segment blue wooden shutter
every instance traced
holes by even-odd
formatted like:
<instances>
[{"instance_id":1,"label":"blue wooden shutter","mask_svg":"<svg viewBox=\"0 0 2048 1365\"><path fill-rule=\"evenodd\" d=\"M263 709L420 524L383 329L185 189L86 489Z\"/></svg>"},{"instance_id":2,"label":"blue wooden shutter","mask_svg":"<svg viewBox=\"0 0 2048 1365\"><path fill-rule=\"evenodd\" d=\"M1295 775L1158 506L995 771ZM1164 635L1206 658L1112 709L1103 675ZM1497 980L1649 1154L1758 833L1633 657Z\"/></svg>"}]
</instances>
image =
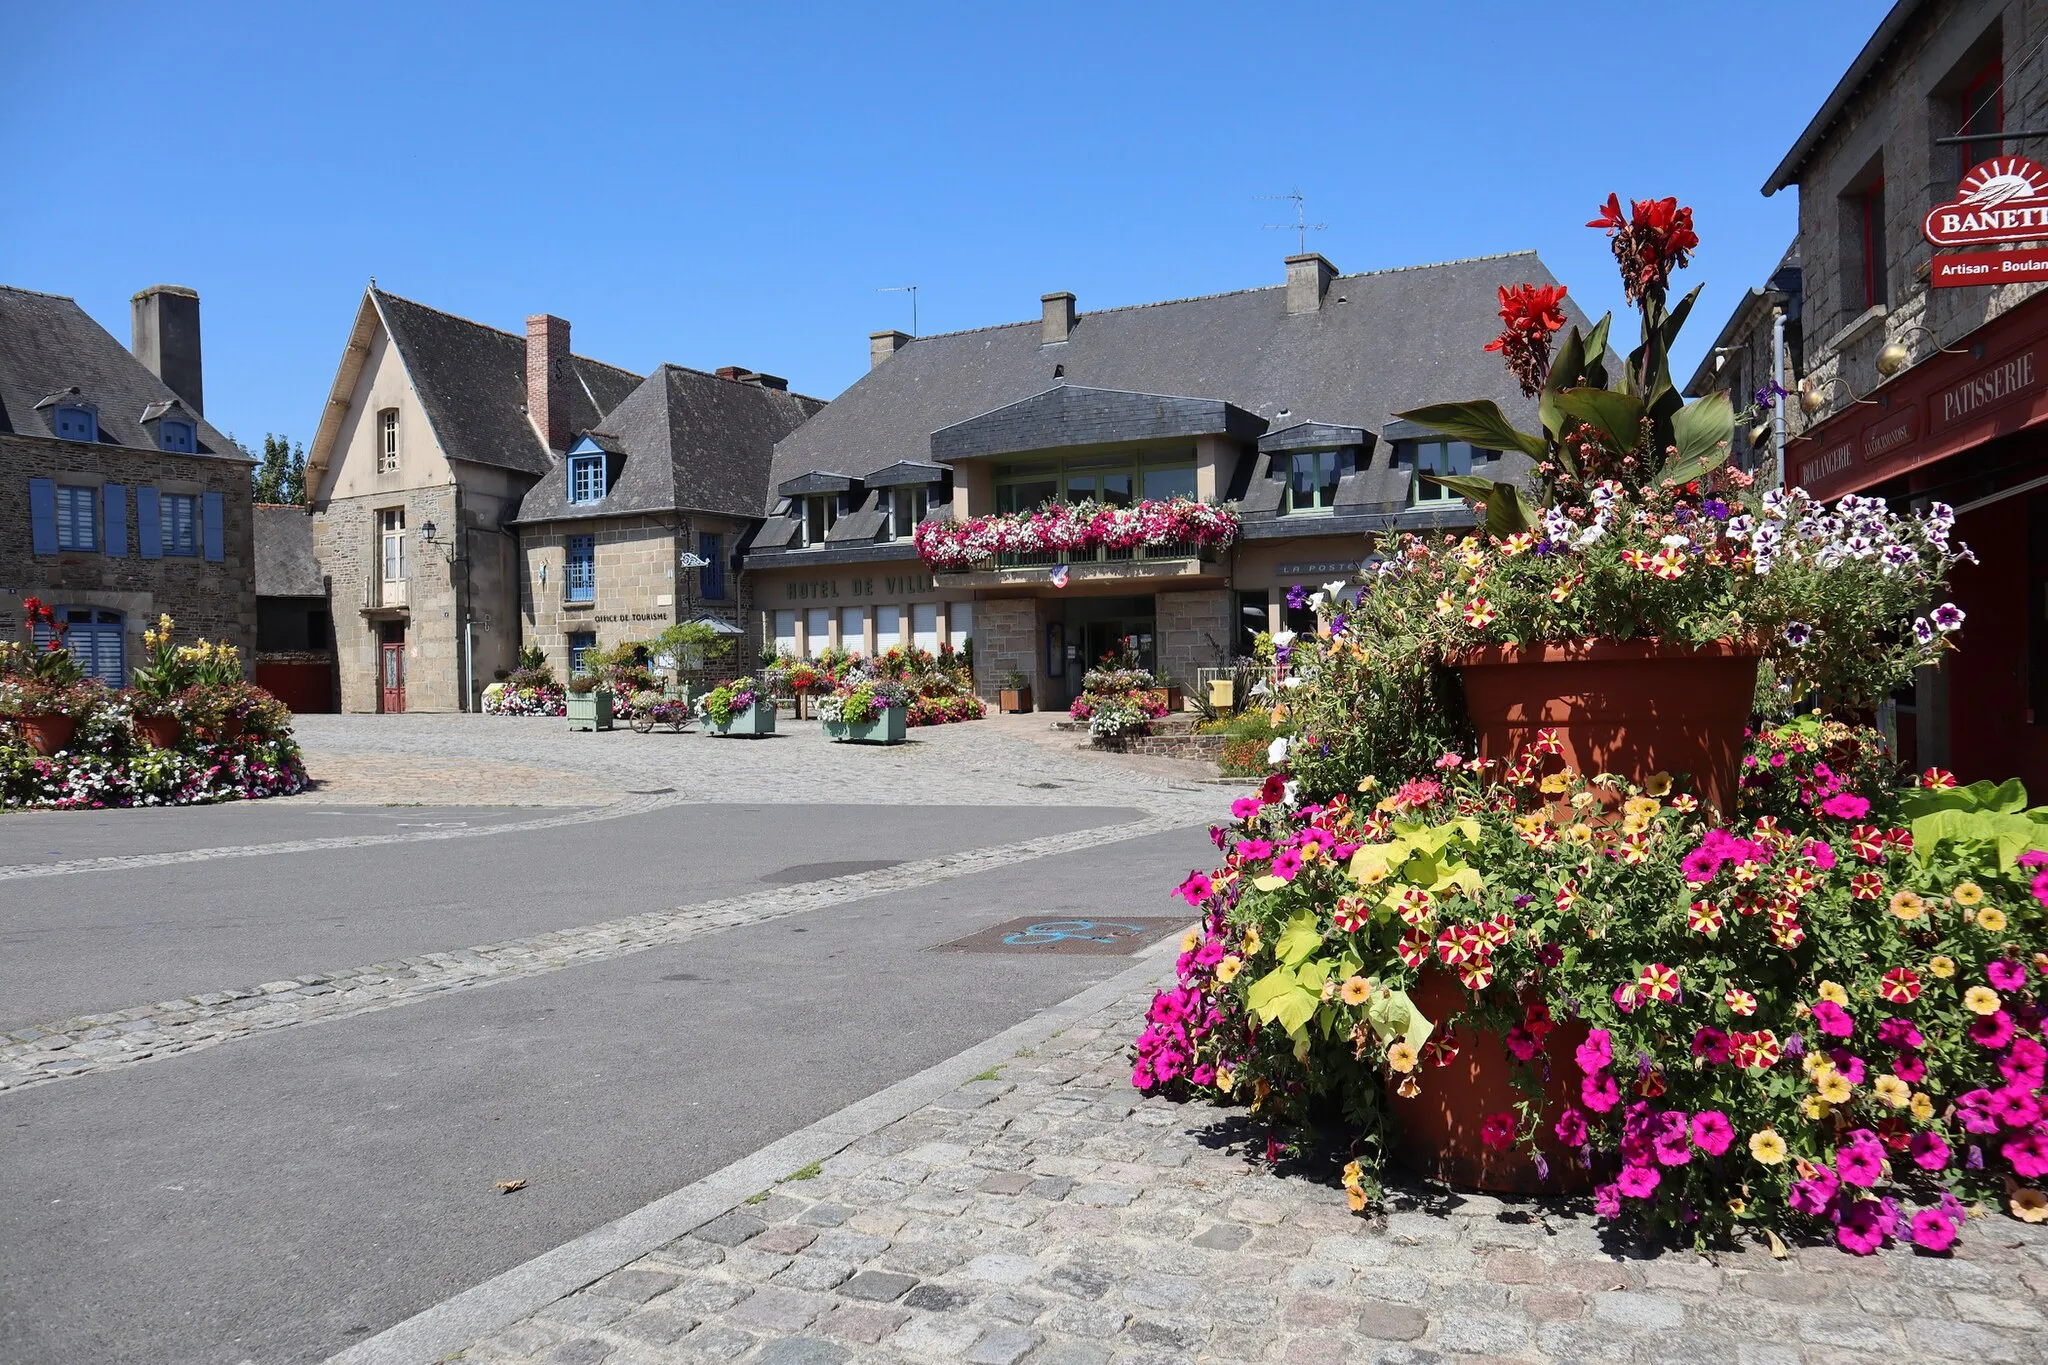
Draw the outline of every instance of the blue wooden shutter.
<instances>
[{"instance_id":1,"label":"blue wooden shutter","mask_svg":"<svg viewBox=\"0 0 2048 1365\"><path fill-rule=\"evenodd\" d=\"M202 495L202 531L205 560L219 562L224 559L224 537L223 514L224 508L222 495L216 492L207 492Z\"/></svg>"},{"instance_id":2,"label":"blue wooden shutter","mask_svg":"<svg viewBox=\"0 0 2048 1365\"><path fill-rule=\"evenodd\" d=\"M103 524L103 552L112 557L125 557L127 553L127 503L125 486L111 483L104 485L102 492Z\"/></svg>"},{"instance_id":3,"label":"blue wooden shutter","mask_svg":"<svg viewBox=\"0 0 2048 1365\"><path fill-rule=\"evenodd\" d=\"M153 486L138 486L136 492L137 538L139 556L145 559L156 559L162 556L159 491Z\"/></svg>"},{"instance_id":4,"label":"blue wooden shutter","mask_svg":"<svg viewBox=\"0 0 2048 1365\"><path fill-rule=\"evenodd\" d=\"M58 549L55 482L51 479L32 479L28 481L32 532L32 547L35 554L56 554Z\"/></svg>"}]
</instances>

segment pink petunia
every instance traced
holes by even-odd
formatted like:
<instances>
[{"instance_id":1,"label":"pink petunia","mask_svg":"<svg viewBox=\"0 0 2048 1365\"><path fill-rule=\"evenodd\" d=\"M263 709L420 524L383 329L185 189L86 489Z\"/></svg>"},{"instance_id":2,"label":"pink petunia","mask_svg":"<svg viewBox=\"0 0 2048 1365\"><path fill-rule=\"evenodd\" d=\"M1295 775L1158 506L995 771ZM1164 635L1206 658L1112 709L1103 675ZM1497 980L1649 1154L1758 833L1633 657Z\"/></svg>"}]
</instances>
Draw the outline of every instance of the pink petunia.
<instances>
[{"instance_id":1,"label":"pink petunia","mask_svg":"<svg viewBox=\"0 0 2048 1365\"><path fill-rule=\"evenodd\" d=\"M1567 1106L1560 1115L1554 1126L1554 1131L1559 1140L1567 1146L1576 1147L1584 1146L1588 1138L1588 1128L1584 1113L1575 1106Z\"/></svg>"},{"instance_id":2,"label":"pink petunia","mask_svg":"<svg viewBox=\"0 0 2048 1365\"><path fill-rule=\"evenodd\" d=\"M1485 1146L1495 1150L1505 1150L1513 1145L1517 1129L1517 1123L1512 1112L1503 1111L1487 1115L1483 1120L1480 1137Z\"/></svg>"},{"instance_id":3,"label":"pink petunia","mask_svg":"<svg viewBox=\"0 0 2048 1365\"><path fill-rule=\"evenodd\" d=\"M1944 1169L1950 1160L1951 1150L1943 1137L1936 1132L1924 1131L1913 1135L1909 1143L1909 1149L1916 1164L1925 1170L1936 1171Z\"/></svg>"},{"instance_id":4,"label":"pink petunia","mask_svg":"<svg viewBox=\"0 0 2048 1365\"><path fill-rule=\"evenodd\" d=\"M2015 1031L2013 1018L2008 1011L2002 1009L1989 1016L1978 1017L1970 1024L1970 1035L1973 1041L1984 1047L1994 1049L2002 1048L2012 1041Z\"/></svg>"},{"instance_id":5,"label":"pink petunia","mask_svg":"<svg viewBox=\"0 0 2048 1365\"><path fill-rule=\"evenodd\" d=\"M1819 870L1830 870L1836 865L1836 859L1833 849L1828 843L1818 840L1808 840L1802 847L1802 855Z\"/></svg>"},{"instance_id":6,"label":"pink petunia","mask_svg":"<svg viewBox=\"0 0 2048 1365\"><path fill-rule=\"evenodd\" d=\"M1955 1224L1938 1209L1923 1209L1915 1214L1911 1223L1912 1239L1916 1246L1929 1251L1938 1252L1947 1251L1957 1238Z\"/></svg>"},{"instance_id":7,"label":"pink petunia","mask_svg":"<svg viewBox=\"0 0 2048 1365\"><path fill-rule=\"evenodd\" d=\"M1582 1071L1589 1075L1612 1065L1613 1057L1610 1032L1597 1028L1590 1031L1586 1040L1578 1045L1574 1055Z\"/></svg>"},{"instance_id":8,"label":"pink petunia","mask_svg":"<svg viewBox=\"0 0 2048 1365\"><path fill-rule=\"evenodd\" d=\"M1816 1024L1822 1033L1835 1037L1848 1038L1854 1033L1854 1019L1841 1005L1829 1000L1822 1000L1813 1006L1812 1013Z\"/></svg>"},{"instance_id":9,"label":"pink petunia","mask_svg":"<svg viewBox=\"0 0 2048 1365\"><path fill-rule=\"evenodd\" d=\"M1617 1183L1609 1183L1597 1187L1594 1192L1594 1205L1596 1216L1610 1220L1618 1218L1621 1212L1620 1193Z\"/></svg>"},{"instance_id":10,"label":"pink petunia","mask_svg":"<svg viewBox=\"0 0 2048 1365\"><path fill-rule=\"evenodd\" d=\"M1691 1121L1692 1140L1706 1155L1718 1157L1726 1152L1734 1138L1734 1131L1729 1119L1723 1112L1716 1110L1706 1110L1694 1115Z\"/></svg>"},{"instance_id":11,"label":"pink petunia","mask_svg":"<svg viewBox=\"0 0 2048 1365\"><path fill-rule=\"evenodd\" d=\"M1691 1046L1692 1054L1713 1064L1726 1063L1730 1058L1731 1050L1727 1034L1720 1029L1710 1026L1703 1026L1696 1030Z\"/></svg>"},{"instance_id":12,"label":"pink petunia","mask_svg":"<svg viewBox=\"0 0 2048 1365\"><path fill-rule=\"evenodd\" d=\"M2025 1087L2009 1084L1993 1092L1990 1101L1990 1109L2003 1126L2010 1128L2027 1128L2041 1120L2042 1108L2037 1097Z\"/></svg>"},{"instance_id":13,"label":"pink petunia","mask_svg":"<svg viewBox=\"0 0 2048 1365\"><path fill-rule=\"evenodd\" d=\"M1837 1241L1845 1249L1857 1255L1871 1255L1882 1246L1885 1235L1884 1225L1886 1221L1882 1206L1874 1200L1859 1200L1852 1203L1841 1214L1837 1223Z\"/></svg>"},{"instance_id":14,"label":"pink petunia","mask_svg":"<svg viewBox=\"0 0 2048 1365\"><path fill-rule=\"evenodd\" d=\"M1691 1146L1688 1124L1685 1114L1673 1111L1657 1115L1657 1127L1652 1144L1655 1157L1659 1165L1676 1166L1689 1164L1691 1157Z\"/></svg>"},{"instance_id":15,"label":"pink petunia","mask_svg":"<svg viewBox=\"0 0 2048 1365\"><path fill-rule=\"evenodd\" d=\"M1230 809L1232 817L1239 821L1246 821L1256 816L1262 807L1262 803L1255 797L1242 797L1232 802Z\"/></svg>"},{"instance_id":16,"label":"pink petunia","mask_svg":"<svg viewBox=\"0 0 2048 1365\"><path fill-rule=\"evenodd\" d=\"M1789 1202L1796 1211L1811 1217L1819 1217L1825 1214L1839 1187L1839 1183L1832 1171L1824 1166L1815 1167L1813 1176L1792 1182L1789 1193Z\"/></svg>"},{"instance_id":17,"label":"pink petunia","mask_svg":"<svg viewBox=\"0 0 2048 1365\"><path fill-rule=\"evenodd\" d=\"M1903 1052L1896 1057L1893 1064L1893 1073L1909 1085L1916 1085L1926 1077L1926 1064L1918 1053Z\"/></svg>"},{"instance_id":18,"label":"pink petunia","mask_svg":"<svg viewBox=\"0 0 2048 1365\"><path fill-rule=\"evenodd\" d=\"M1662 1180L1658 1169L1645 1165L1629 1165L1622 1169L1616 1182L1621 1195L1632 1198L1649 1198Z\"/></svg>"},{"instance_id":19,"label":"pink petunia","mask_svg":"<svg viewBox=\"0 0 2048 1365\"><path fill-rule=\"evenodd\" d=\"M1883 1147L1869 1130L1857 1130L1837 1150L1835 1164L1837 1174L1844 1183L1867 1188L1873 1186L1882 1175L1883 1159Z\"/></svg>"},{"instance_id":20,"label":"pink petunia","mask_svg":"<svg viewBox=\"0 0 2048 1365\"><path fill-rule=\"evenodd\" d=\"M2001 1146L2001 1151L2018 1175L2029 1180L2048 1174L2048 1133L2038 1129L2023 1137L2010 1140Z\"/></svg>"},{"instance_id":21,"label":"pink petunia","mask_svg":"<svg viewBox=\"0 0 2048 1365\"><path fill-rule=\"evenodd\" d=\"M1604 1114L1611 1111L1619 1101L1619 1091L1615 1080L1611 1074L1603 1070L1583 1077L1581 1087L1581 1101L1585 1108L1595 1113Z\"/></svg>"},{"instance_id":22,"label":"pink petunia","mask_svg":"<svg viewBox=\"0 0 2048 1365\"><path fill-rule=\"evenodd\" d=\"M1848 793L1838 793L1822 803L1820 808L1823 814L1839 819L1851 820L1864 818L1870 808L1870 802L1865 798Z\"/></svg>"},{"instance_id":23,"label":"pink petunia","mask_svg":"<svg viewBox=\"0 0 2048 1365\"><path fill-rule=\"evenodd\" d=\"M1985 969L1986 976L1991 985L2002 992L2011 992L2023 989L2026 985L2027 975L2024 965L2011 959L1999 958L1987 963Z\"/></svg>"}]
</instances>

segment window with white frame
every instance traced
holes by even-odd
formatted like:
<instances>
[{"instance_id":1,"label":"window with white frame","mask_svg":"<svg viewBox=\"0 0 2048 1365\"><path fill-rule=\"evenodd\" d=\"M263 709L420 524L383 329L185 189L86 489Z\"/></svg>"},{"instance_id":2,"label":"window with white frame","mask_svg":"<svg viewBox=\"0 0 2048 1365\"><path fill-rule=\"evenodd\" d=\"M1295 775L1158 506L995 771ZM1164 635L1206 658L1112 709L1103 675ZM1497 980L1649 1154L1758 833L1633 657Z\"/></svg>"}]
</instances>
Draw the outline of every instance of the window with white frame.
<instances>
[{"instance_id":1,"label":"window with white frame","mask_svg":"<svg viewBox=\"0 0 2048 1365\"><path fill-rule=\"evenodd\" d=\"M805 501L803 545L807 547L822 544L836 523L839 510L840 497L837 493L809 496Z\"/></svg>"},{"instance_id":2,"label":"window with white frame","mask_svg":"<svg viewBox=\"0 0 2048 1365\"><path fill-rule=\"evenodd\" d=\"M387 408L378 413L378 473L393 473L398 471L400 458L399 409Z\"/></svg>"},{"instance_id":3,"label":"window with white frame","mask_svg":"<svg viewBox=\"0 0 2048 1365\"><path fill-rule=\"evenodd\" d=\"M925 518L929 507L929 490L927 486L899 486L892 490L892 505L891 538L906 539L912 536L917 524Z\"/></svg>"},{"instance_id":4,"label":"window with white frame","mask_svg":"<svg viewBox=\"0 0 2048 1365\"><path fill-rule=\"evenodd\" d=\"M573 456L569 463L569 500L573 503L593 503L602 500L605 495L604 456L600 453L586 453Z\"/></svg>"},{"instance_id":5,"label":"window with white frame","mask_svg":"<svg viewBox=\"0 0 2048 1365\"><path fill-rule=\"evenodd\" d=\"M405 532L405 514L403 508L388 508L378 512L381 541L381 569L383 581L390 583L403 582L407 576Z\"/></svg>"}]
</instances>

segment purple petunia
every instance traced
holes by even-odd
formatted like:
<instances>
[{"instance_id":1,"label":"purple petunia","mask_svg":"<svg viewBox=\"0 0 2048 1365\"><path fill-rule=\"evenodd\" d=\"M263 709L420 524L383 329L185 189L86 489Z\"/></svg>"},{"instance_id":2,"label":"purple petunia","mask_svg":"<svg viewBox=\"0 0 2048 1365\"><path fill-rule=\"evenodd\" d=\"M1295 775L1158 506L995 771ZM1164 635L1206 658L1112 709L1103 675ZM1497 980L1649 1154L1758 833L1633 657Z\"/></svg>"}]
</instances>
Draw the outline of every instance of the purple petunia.
<instances>
[{"instance_id":1,"label":"purple petunia","mask_svg":"<svg viewBox=\"0 0 2048 1365\"><path fill-rule=\"evenodd\" d=\"M1794 647L1804 647L1812 638L1812 627L1804 622L1792 621L1783 630L1783 638Z\"/></svg>"},{"instance_id":2,"label":"purple petunia","mask_svg":"<svg viewBox=\"0 0 2048 1365\"><path fill-rule=\"evenodd\" d=\"M1934 626L1943 633L1949 633L1958 629L1963 625L1966 615L1963 610L1951 603L1943 603L1931 613Z\"/></svg>"}]
</instances>

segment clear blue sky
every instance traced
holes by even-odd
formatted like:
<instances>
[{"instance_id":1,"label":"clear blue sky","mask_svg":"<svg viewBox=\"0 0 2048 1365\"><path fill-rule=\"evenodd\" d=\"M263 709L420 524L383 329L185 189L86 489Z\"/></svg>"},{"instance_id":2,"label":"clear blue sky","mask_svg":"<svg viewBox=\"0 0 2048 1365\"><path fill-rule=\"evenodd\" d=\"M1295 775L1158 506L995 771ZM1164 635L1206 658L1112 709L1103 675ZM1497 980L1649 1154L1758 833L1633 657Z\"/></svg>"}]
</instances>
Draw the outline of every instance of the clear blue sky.
<instances>
[{"instance_id":1,"label":"clear blue sky","mask_svg":"<svg viewBox=\"0 0 2048 1365\"><path fill-rule=\"evenodd\" d=\"M578 352L642 371L664 360L705 368L733 363L787 375L800 390L831 397L864 372L869 330L911 324L908 298L876 287L917 282L926 333L1027 319L1046 290L1073 289L1083 310L1277 283L1294 234L1261 230L1292 208L1255 197L1302 187L1318 248L1348 272L1534 247L1593 316L1621 303L1603 236L1580 226L1608 191L1693 203L1704 244L1688 281L1710 285L1679 361L1690 369L1744 287L1765 277L1795 231L1795 198L1757 190L1886 10L1885 0L1734 0L1714 6L1492 3L879 5L430 3L230 4L23 0L10 7L9 78L0 88L0 139L16 172L0 224L0 281L72 296L125 342L130 293L156 281L192 285L203 295L207 416L251 444L270 430L310 439L365 281L513 331L534 311L568 317Z\"/></svg>"}]
</instances>

